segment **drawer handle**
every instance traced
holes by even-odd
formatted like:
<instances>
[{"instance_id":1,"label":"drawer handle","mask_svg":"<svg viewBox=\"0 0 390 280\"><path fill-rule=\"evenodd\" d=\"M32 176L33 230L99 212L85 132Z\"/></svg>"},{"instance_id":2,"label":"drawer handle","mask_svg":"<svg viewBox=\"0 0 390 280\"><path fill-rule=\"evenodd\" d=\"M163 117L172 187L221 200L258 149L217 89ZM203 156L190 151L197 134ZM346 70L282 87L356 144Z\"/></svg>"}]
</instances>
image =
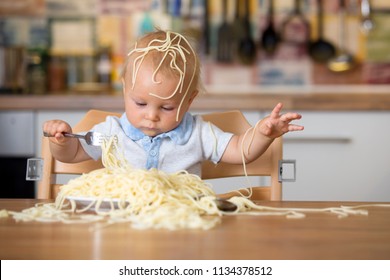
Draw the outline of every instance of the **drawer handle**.
<instances>
[{"instance_id":1,"label":"drawer handle","mask_svg":"<svg viewBox=\"0 0 390 280\"><path fill-rule=\"evenodd\" d=\"M278 163L278 171L279 169L278 180L280 182L295 182L296 180L296 160L279 160Z\"/></svg>"},{"instance_id":2,"label":"drawer handle","mask_svg":"<svg viewBox=\"0 0 390 280\"><path fill-rule=\"evenodd\" d=\"M348 136L307 136L303 137L285 137L282 142L289 143L303 143L312 142L331 143L348 143L352 142L352 138Z\"/></svg>"},{"instance_id":3,"label":"drawer handle","mask_svg":"<svg viewBox=\"0 0 390 280\"><path fill-rule=\"evenodd\" d=\"M41 158L29 158L27 161L26 180L29 181L37 181L41 180L43 173L43 159Z\"/></svg>"}]
</instances>

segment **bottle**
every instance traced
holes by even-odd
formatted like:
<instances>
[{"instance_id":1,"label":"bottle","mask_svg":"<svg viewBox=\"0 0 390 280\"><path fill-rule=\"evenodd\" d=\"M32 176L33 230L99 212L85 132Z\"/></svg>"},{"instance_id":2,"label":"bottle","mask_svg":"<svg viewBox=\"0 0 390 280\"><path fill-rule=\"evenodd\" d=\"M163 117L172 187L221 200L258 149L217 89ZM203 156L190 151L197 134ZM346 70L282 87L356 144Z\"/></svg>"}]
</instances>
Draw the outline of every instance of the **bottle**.
<instances>
[{"instance_id":1,"label":"bottle","mask_svg":"<svg viewBox=\"0 0 390 280\"><path fill-rule=\"evenodd\" d=\"M60 56L51 56L49 65L48 70L48 91L51 92L58 92L65 91L66 89L66 71L65 66Z\"/></svg>"},{"instance_id":2,"label":"bottle","mask_svg":"<svg viewBox=\"0 0 390 280\"><path fill-rule=\"evenodd\" d=\"M182 0L173 0L171 8L172 22L172 30L176 32L181 33L183 30L183 21L181 12L182 6Z\"/></svg>"},{"instance_id":3,"label":"bottle","mask_svg":"<svg viewBox=\"0 0 390 280\"><path fill-rule=\"evenodd\" d=\"M108 86L111 86L111 75L112 69L111 52L109 47L102 47L99 52L98 55L97 60L97 64L98 82L102 84L104 84Z\"/></svg>"},{"instance_id":4,"label":"bottle","mask_svg":"<svg viewBox=\"0 0 390 280\"><path fill-rule=\"evenodd\" d=\"M41 49L31 49L28 51L27 78L27 93L35 95L42 95L46 93L46 66L45 51Z\"/></svg>"}]
</instances>

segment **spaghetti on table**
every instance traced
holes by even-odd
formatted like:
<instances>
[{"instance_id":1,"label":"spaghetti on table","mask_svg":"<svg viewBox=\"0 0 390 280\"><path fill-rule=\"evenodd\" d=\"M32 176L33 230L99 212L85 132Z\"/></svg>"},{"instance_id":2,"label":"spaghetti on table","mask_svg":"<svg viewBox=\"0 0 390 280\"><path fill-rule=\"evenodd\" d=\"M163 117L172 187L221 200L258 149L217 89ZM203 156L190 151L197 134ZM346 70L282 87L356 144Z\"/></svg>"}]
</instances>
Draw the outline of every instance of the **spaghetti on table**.
<instances>
[{"instance_id":1,"label":"spaghetti on table","mask_svg":"<svg viewBox=\"0 0 390 280\"><path fill-rule=\"evenodd\" d=\"M173 230L187 228L209 229L221 222L221 216L228 215L248 214L253 215L283 215L289 218L303 218L307 212L326 212L333 213L340 217L345 217L351 214L367 215L367 211L359 208L364 206L310 209L306 208L283 208L267 207L255 204L242 194L233 197L228 200L237 205L237 210L233 212L224 212L219 210L215 202L216 195L209 185L197 176L183 171L171 174L154 169L148 170L134 169L126 163L113 136L112 138L102 144L102 159L104 168L96 170L69 181L67 185L62 186L59 194L54 203L38 204L34 207L19 212L7 211L2 210L1 218L10 215L17 221L58 222L69 223L85 223L98 222L109 224L129 222L134 228L143 229L152 228ZM77 207L76 202L68 197L88 197L92 199L89 204L81 208ZM109 209L101 207L102 203L108 201Z\"/></svg>"}]
</instances>

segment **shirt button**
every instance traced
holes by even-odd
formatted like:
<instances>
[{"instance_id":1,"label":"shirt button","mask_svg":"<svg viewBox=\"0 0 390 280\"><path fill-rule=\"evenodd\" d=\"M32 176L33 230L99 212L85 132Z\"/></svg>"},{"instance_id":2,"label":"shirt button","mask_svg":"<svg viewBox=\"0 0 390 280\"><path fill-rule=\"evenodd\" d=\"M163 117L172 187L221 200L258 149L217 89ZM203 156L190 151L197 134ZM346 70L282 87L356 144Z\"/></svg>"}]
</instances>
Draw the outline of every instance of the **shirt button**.
<instances>
[{"instance_id":1,"label":"shirt button","mask_svg":"<svg viewBox=\"0 0 390 280\"><path fill-rule=\"evenodd\" d=\"M155 150L151 150L150 153L151 156L156 156L157 152Z\"/></svg>"}]
</instances>

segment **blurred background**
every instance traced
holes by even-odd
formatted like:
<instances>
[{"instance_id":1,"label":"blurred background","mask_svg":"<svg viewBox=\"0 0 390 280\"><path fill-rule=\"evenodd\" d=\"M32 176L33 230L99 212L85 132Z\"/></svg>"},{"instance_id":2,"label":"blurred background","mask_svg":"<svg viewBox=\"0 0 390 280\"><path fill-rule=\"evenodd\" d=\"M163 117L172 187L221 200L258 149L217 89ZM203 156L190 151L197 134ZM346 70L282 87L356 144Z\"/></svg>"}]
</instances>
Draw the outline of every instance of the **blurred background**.
<instances>
[{"instance_id":1,"label":"blurred background","mask_svg":"<svg viewBox=\"0 0 390 280\"><path fill-rule=\"evenodd\" d=\"M178 31L193 37L202 60L204 79L207 85L226 85L293 86L343 84L390 84L390 16L390 2L385 0L213 0L2 0L0 4L0 92L20 94L48 94L68 91L117 93L121 86L118 79L127 52L136 37L157 28Z\"/></svg>"}]
</instances>

